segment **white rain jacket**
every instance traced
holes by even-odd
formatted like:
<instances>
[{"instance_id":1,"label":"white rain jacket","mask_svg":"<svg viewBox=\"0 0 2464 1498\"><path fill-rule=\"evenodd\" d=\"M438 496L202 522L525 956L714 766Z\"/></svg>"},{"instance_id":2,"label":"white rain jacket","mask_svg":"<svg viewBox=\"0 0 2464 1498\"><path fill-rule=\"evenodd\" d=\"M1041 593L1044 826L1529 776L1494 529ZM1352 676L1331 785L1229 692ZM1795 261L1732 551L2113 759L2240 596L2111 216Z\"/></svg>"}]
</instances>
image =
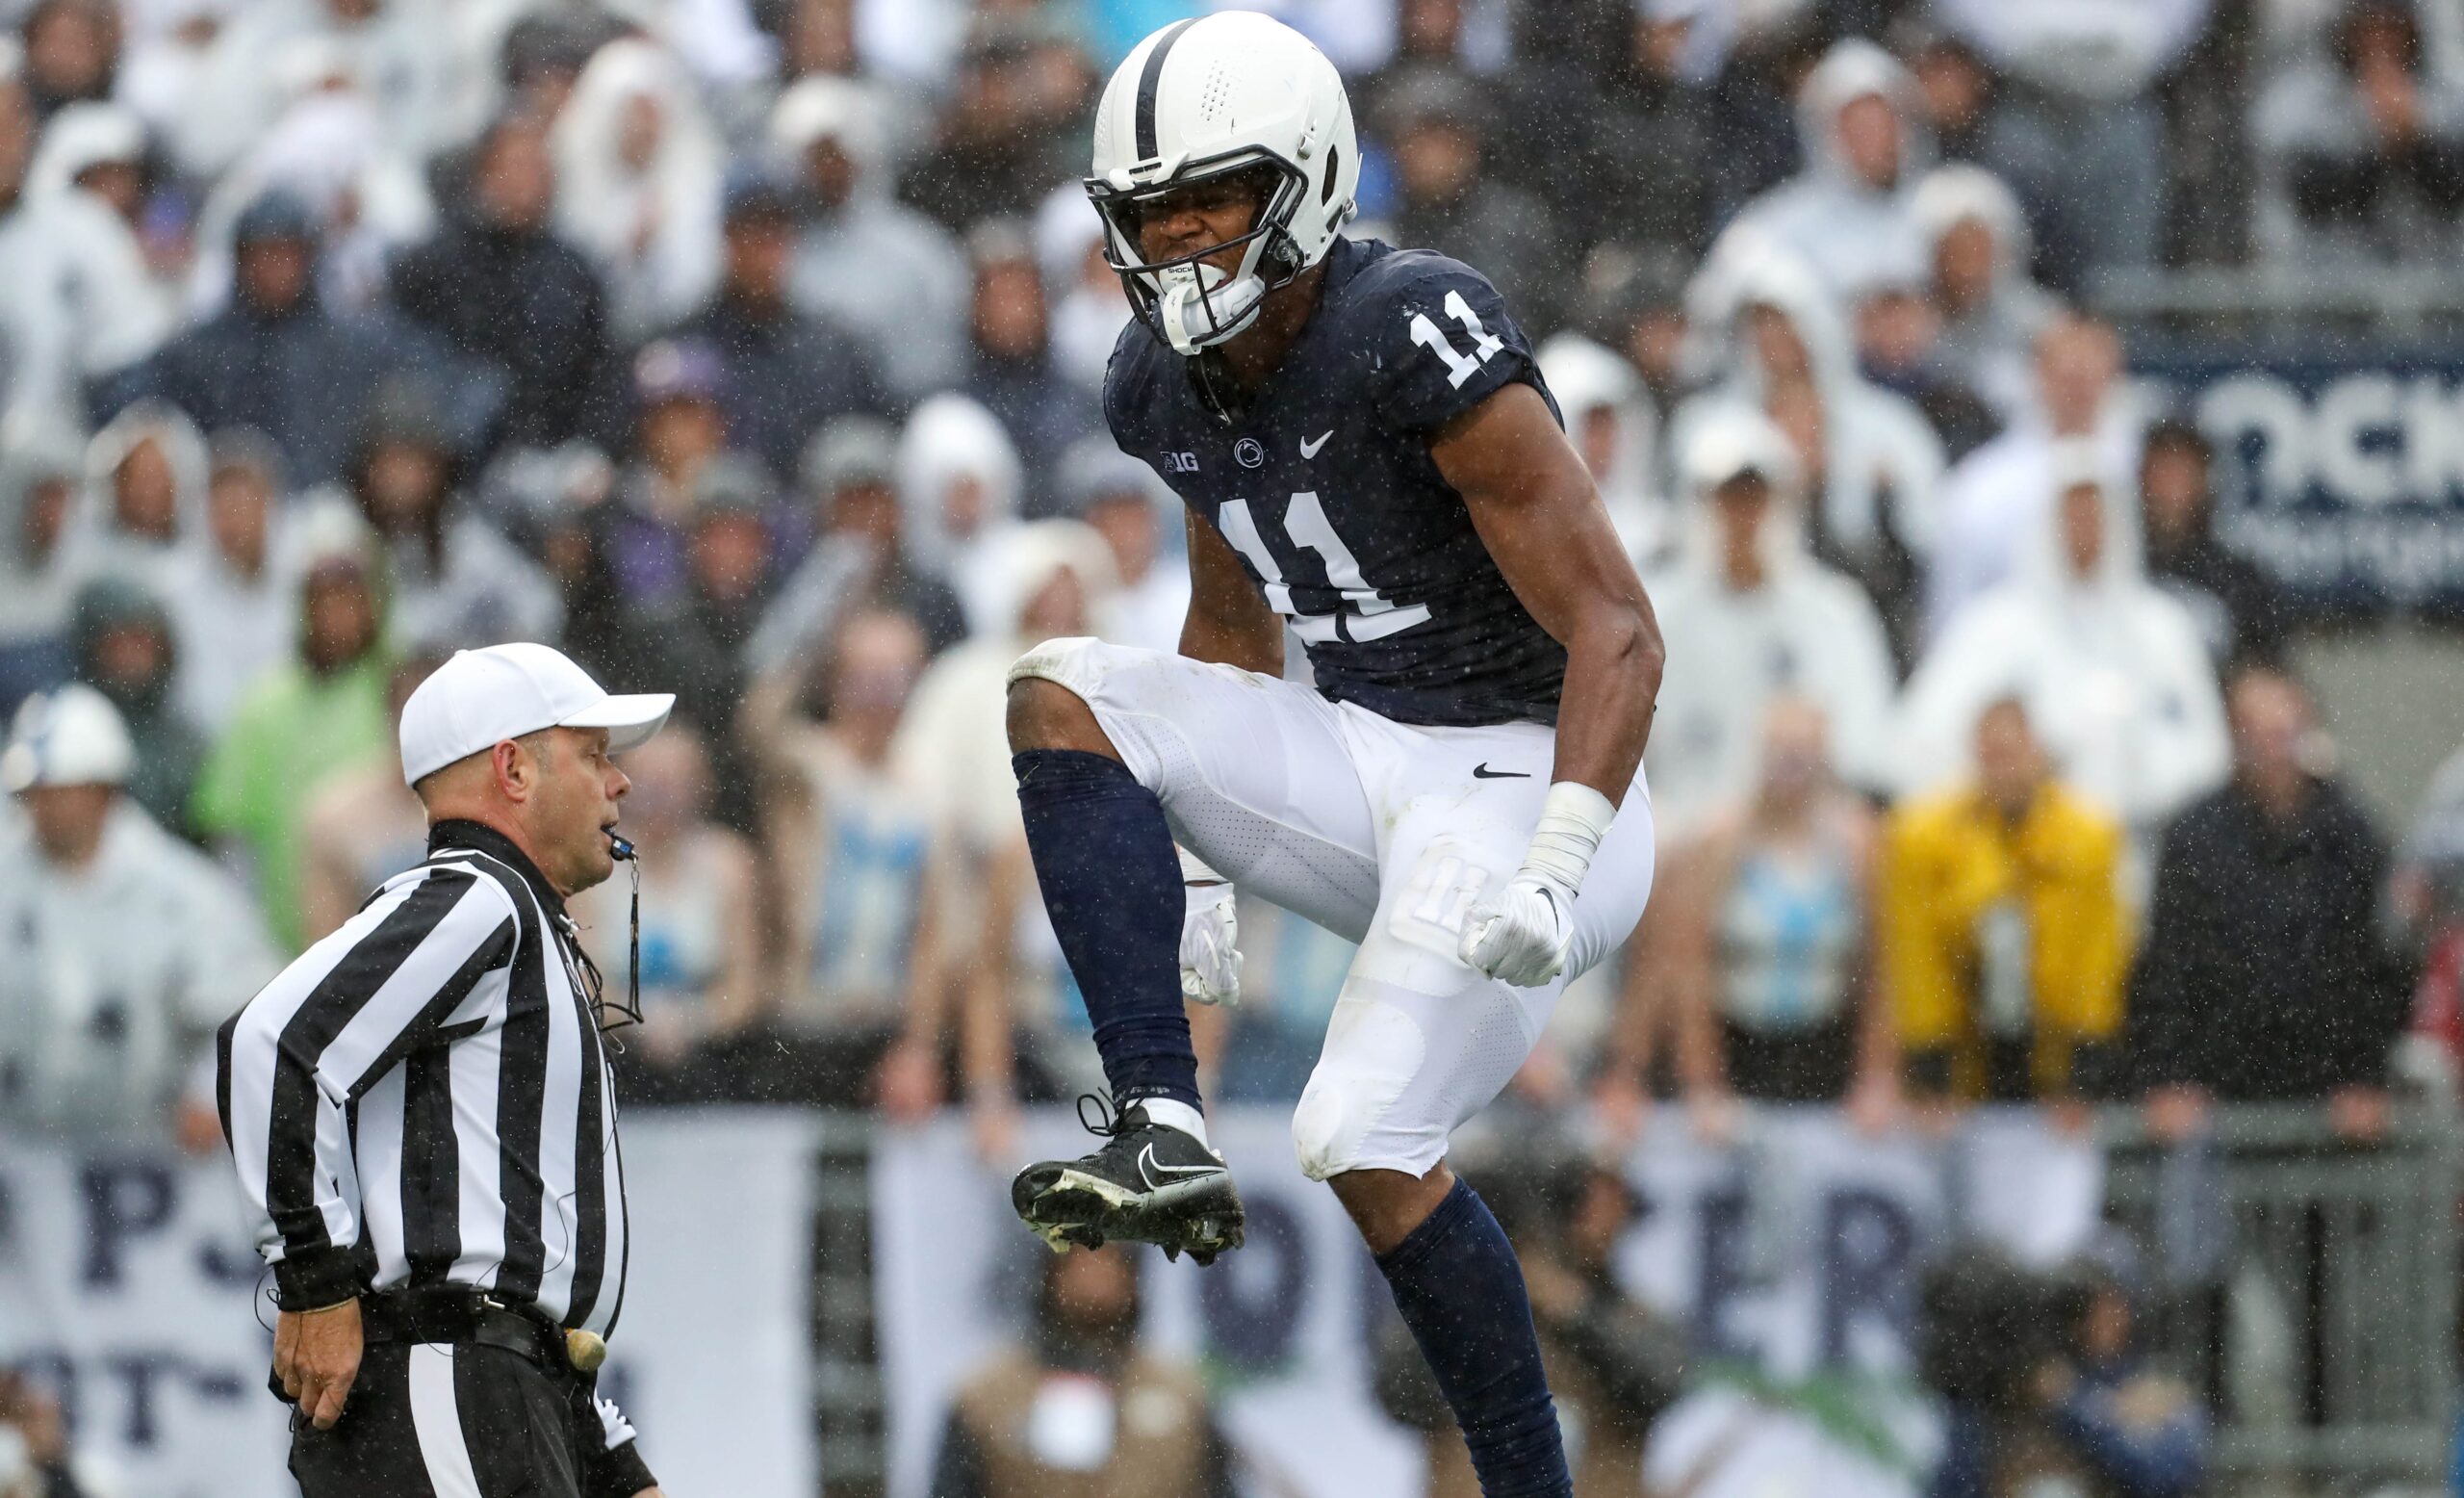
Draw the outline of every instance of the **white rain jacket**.
<instances>
[{"instance_id":1,"label":"white rain jacket","mask_svg":"<svg viewBox=\"0 0 2464 1498\"><path fill-rule=\"evenodd\" d=\"M1798 95L1798 128L1806 169L1745 206L1732 227L1770 238L1807 261L1833 294L1844 299L1921 260L1924 241L1913 210L1916 186L1932 163L1934 149L1914 78L1883 49L1860 39L1837 43L1807 76ZM1900 125L1900 165L1894 183L1886 188L1874 188L1854 172L1841 156L1835 125L1844 107L1864 97L1879 97L1892 107Z\"/></svg>"},{"instance_id":2,"label":"white rain jacket","mask_svg":"<svg viewBox=\"0 0 2464 1498\"><path fill-rule=\"evenodd\" d=\"M0 413L13 432L32 425L85 429L85 381L120 369L151 353L171 330L167 309L156 291L137 240L127 224L98 199L82 192L28 193L0 214Z\"/></svg>"},{"instance_id":3,"label":"white rain jacket","mask_svg":"<svg viewBox=\"0 0 2464 1498\"><path fill-rule=\"evenodd\" d=\"M889 196L893 178L881 139L880 118L891 106L882 92L852 80L816 75L800 81L782 94L770 120L770 146L783 168L802 179L810 148L825 138L836 143L853 165L857 178L848 201L836 207L816 206L801 232L790 275L789 297L800 310L834 321L877 349L886 378L906 397L916 398L955 382L966 361L972 277L963 249L948 229Z\"/></svg>"},{"instance_id":4,"label":"white rain jacket","mask_svg":"<svg viewBox=\"0 0 2464 1498\"><path fill-rule=\"evenodd\" d=\"M1024 606L1065 570L1075 576L1086 592L1090 616L1100 616L1115 579L1112 555L1098 533L1078 521L1047 520L1018 526L998 555L1000 595L1011 602L997 627L951 648L934 660L919 679L891 748L896 771L930 799L936 817L955 832L972 852L982 853L1023 835L1005 723L1007 672L1021 655L1041 641L1019 628Z\"/></svg>"},{"instance_id":5,"label":"white rain jacket","mask_svg":"<svg viewBox=\"0 0 2464 1498\"><path fill-rule=\"evenodd\" d=\"M94 435L86 449L85 478L64 538L64 563L72 587L105 575L136 581L162 600L195 554L211 546L205 516L208 465L205 446L192 422L172 405L149 401L131 406ZM151 444L167 459L175 493L175 531L169 539L131 532L120 524L116 489L118 472L139 449Z\"/></svg>"},{"instance_id":6,"label":"white rain jacket","mask_svg":"<svg viewBox=\"0 0 2464 1498\"><path fill-rule=\"evenodd\" d=\"M907 552L917 564L943 576L959 596L971 635L1006 634L1016 610L1003 554L1016 534L1021 468L1015 445L997 418L974 400L953 393L929 398L915 409L902 434L896 465Z\"/></svg>"},{"instance_id":7,"label":"white rain jacket","mask_svg":"<svg viewBox=\"0 0 2464 1498\"><path fill-rule=\"evenodd\" d=\"M167 834L126 799L113 810L94 862L80 871L51 866L29 836L0 862L0 1073L15 1083L0 1090L0 1116L12 1124L71 1139L161 1139L187 1076L215 1028L281 967L257 914L231 877L199 851Z\"/></svg>"},{"instance_id":8,"label":"white rain jacket","mask_svg":"<svg viewBox=\"0 0 2464 1498\"><path fill-rule=\"evenodd\" d=\"M1824 412L1822 474L1813 505L1832 539L1850 556L1865 557L1883 546L1886 529L1920 559L1930 555L1937 527L1937 492L1946 465L1941 441L1921 412L1908 399L1864 379L1858 370L1853 343L1834 301L1797 257L1763 238L1731 231L1688 292L1688 315L1700 356L1720 375L1717 385L1681 404L1670 424L1668 449L1681 452L1702 414L1736 402L1765 408L1763 378L1744 316L1752 306L1769 306L1784 315L1805 347Z\"/></svg>"},{"instance_id":9,"label":"white rain jacket","mask_svg":"<svg viewBox=\"0 0 2464 1498\"><path fill-rule=\"evenodd\" d=\"M1970 220L1984 225L1996 249L1994 283L1984 304L1955 319L1945 314L1932 355L1935 364L1988 402L2006 424L2031 408L2035 400L2033 351L2035 339L2056 309L2054 297L2027 276L2033 238L2017 199L1997 176L1974 165L1956 164L1937 168L1918 185L1913 207L1924 236L1929 271L1937 245L1952 229Z\"/></svg>"},{"instance_id":10,"label":"white rain jacket","mask_svg":"<svg viewBox=\"0 0 2464 1498\"><path fill-rule=\"evenodd\" d=\"M2105 542L2100 562L2087 578L2075 574L2061 541L2060 505L2041 506L2019 573L1960 612L1913 674L1903 699L1893 761L1901 792L1922 792L1971 771L1975 726L1986 709L2005 697L2019 699L2065 782L2106 806L2139 833L2151 833L2195 799L2220 787L2230 770L2230 742L2215 670L2195 620L2180 603L2145 580L2138 517L2129 487L2105 484ZM2055 478L2057 483L2093 478L2099 472L2090 452Z\"/></svg>"},{"instance_id":11,"label":"white rain jacket","mask_svg":"<svg viewBox=\"0 0 2464 1498\"><path fill-rule=\"evenodd\" d=\"M1691 499L1680 549L1672 564L1652 576L1649 589L1666 647L1666 662L1647 761L1655 814L1665 831L1678 836L1701 815L1746 793L1754 781L1767 710L1782 695L1804 697L1821 706L1829 721L1833 763L1846 783L1877 788L1891 783L1887 762L1895 677L1882 618L1861 585L1806 554L1801 510L1784 496L1771 504L1759 539L1765 577L1750 591L1732 587L1720 563L1720 542L1702 494ZM1736 414L1733 409L1702 416L1702 429Z\"/></svg>"},{"instance_id":12,"label":"white rain jacket","mask_svg":"<svg viewBox=\"0 0 2464 1498\"><path fill-rule=\"evenodd\" d=\"M609 281L614 321L621 334L639 338L694 311L718 282L721 261L721 197L726 163L725 146L679 63L655 43L627 38L602 47L582 71L551 134L556 168L555 222L560 231L593 259ZM626 143L638 128L647 132L647 153L629 161Z\"/></svg>"}]
</instances>

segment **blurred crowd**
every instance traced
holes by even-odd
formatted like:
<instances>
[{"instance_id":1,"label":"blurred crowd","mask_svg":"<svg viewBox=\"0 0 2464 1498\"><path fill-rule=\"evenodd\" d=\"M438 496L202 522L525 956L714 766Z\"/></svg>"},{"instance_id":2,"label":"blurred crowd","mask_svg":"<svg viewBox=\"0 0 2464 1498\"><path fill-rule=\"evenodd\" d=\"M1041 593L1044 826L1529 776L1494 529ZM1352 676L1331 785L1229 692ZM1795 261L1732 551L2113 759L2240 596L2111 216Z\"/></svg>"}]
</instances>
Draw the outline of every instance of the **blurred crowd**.
<instances>
[{"instance_id":1,"label":"blurred crowd","mask_svg":"<svg viewBox=\"0 0 2464 1498\"><path fill-rule=\"evenodd\" d=\"M677 690L678 726L630 760L644 1020L623 1057L633 1096L874 1106L902 1121L962 1105L998 1153L1019 1104L1097 1081L1085 1020L1034 888L1001 730L1003 670L1034 641L1072 633L1170 650L1188 594L1178 502L1102 431L1099 382L1129 314L1078 182L1103 74L1145 31L1200 8L1174 0L0 0L0 713L14 724L0 773L0 1118L75 1136L216 1137L195 1069L200 1039L277 967L420 853L423 824L393 757L392 716L426 669L460 645L557 641L615 688ZM1503 289L1659 609L1670 660L1649 760L1664 872L1644 930L1575 995L1517 1092L1633 1127L1648 1098L1680 1098L1714 1132L1752 1101L1837 1102L1876 1127L1983 1102L2143 1099L2161 1131L2189 1136L2218 1101L2308 1101L2363 1138L2386 1127L2394 1050L2464 1057L2464 762L2400 849L2337 782L2331 739L2286 659L2301 618L2213 532L2214 452L2195 426L2136 399L2097 291L2159 269L2229 264L2340 276L2452 264L2464 194L2464 4L2439 0L1256 0L1315 37L1349 78L1364 148L1361 232L1457 255ZM1338 939L1262 908L1244 912L1245 1004L1199 1020L1214 1098L1296 1097L1350 955ZM629 960L622 889L580 902L603 968Z\"/></svg>"},{"instance_id":2,"label":"blurred crowd","mask_svg":"<svg viewBox=\"0 0 2464 1498\"><path fill-rule=\"evenodd\" d=\"M0 127L0 711L15 711L6 821L30 852L0 866L0 1110L52 1129L161 1122L210 1138L191 1103L195 1037L420 849L421 820L392 760L392 713L454 647L517 637L559 642L609 683L679 691L680 725L635 760L628 823L644 851L635 1095L876 1105L904 1120L959 1100L997 1151L1016 1105L1094 1081L1092 1051L1026 859L1000 721L1002 671L1030 643L1070 633L1171 649L1188 591L1177 502L1100 428L1099 380L1129 314L1076 178L1104 68L1180 4L1017 0L47 0L16 7ZM1578 994L1520 1088L1631 1121L1648 1096L1682 1096L1711 1126L1740 1100L1844 1101L1872 1123L1972 1101L2141 1097L2175 1131L2218 1098L2330 1099L2347 1124L2374 1127L2426 952L2426 1033L2464 1045L2436 825L2402 863L2333 776L2331 746L2285 659L2296 611L2213 533L2213 453L2197 427L2139 399L2091 294L2111 275L2229 258L2392 265L2445 257L2464 171L2464 7L2428 0L1992 4L1893 0L1296 0L1281 7L1348 70L1364 132L1363 232L1455 253L1502 285L1659 610L1670 660L1649 760L1665 872L1646 928ZM1249 1001L1200 1025L1218 1097L1291 1098L1306 1074L1349 953L1330 936L1261 909L1245 917ZM603 966L629 957L619 896L582 902Z\"/></svg>"}]
</instances>

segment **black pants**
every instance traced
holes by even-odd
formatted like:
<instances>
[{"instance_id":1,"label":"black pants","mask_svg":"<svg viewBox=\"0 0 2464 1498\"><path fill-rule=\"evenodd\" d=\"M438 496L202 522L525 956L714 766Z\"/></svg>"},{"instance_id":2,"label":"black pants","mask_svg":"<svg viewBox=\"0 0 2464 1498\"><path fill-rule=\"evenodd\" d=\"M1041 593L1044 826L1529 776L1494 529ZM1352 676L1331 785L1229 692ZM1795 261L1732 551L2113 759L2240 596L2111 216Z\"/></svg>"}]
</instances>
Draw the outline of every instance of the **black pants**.
<instances>
[{"instance_id":1,"label":"black pants","mask_svg":"<svg viewBox=\"0 0 2464 1498\"><path fill-rule=\"evenodd\" d=\"M629 1442L609 1454L606 1432L593 1399L594 1381L566 1370L545 1368L514 1353L486 1345L379 1343L367 1348L344 1415L331 1431L318 1431L296 1414L290 1467L305 1498L627 1498L652 1484Z\"/></svg>"}]
</instances>

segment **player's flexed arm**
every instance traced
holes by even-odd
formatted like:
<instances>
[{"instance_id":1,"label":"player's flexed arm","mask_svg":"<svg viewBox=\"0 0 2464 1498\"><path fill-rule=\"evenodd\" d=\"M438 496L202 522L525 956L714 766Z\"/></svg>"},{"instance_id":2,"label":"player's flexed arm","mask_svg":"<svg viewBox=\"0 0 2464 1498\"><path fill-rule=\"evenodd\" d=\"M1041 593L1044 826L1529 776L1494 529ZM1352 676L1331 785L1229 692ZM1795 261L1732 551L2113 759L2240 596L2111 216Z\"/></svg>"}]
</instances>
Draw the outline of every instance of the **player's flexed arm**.
<instances>
[{"instance_id":1,"label":"player's flexed arm","mask_svg":"<svg viewBox=\"0 0 2464 1498\"><path fill-rule=\"evenodd\" d=\"M1179 654L1194 659L1224 663L1271 677L1282 674L1285 628L1244 571L1239 556L1214 526L1203 521L1193 511L1187 513L1188 552L1193 592L1179 643Z\"/></svg>"},{"instance_id":2,"label":"player's flexed arm","mask_svg":"<svg viewBox=\"0 0 2464 1498\"><path fill-rule=\"evenodd\" d=\"M1551 980L1564 965L1573 933L1572 906L1592 855L1641 762L1661 675L1664 651L1649 601L1584 468L1537 390L1519 382L1505 386L1434 432L1429 452L1443 476L1463 497L1471 517L1498 567L1527 610L1568 652L1551 790L1525 864L1505 888L1483 896L1466 923L1461 948L1464 961L1508 982L1529 987Z\"/></svg>"}]
</instances>

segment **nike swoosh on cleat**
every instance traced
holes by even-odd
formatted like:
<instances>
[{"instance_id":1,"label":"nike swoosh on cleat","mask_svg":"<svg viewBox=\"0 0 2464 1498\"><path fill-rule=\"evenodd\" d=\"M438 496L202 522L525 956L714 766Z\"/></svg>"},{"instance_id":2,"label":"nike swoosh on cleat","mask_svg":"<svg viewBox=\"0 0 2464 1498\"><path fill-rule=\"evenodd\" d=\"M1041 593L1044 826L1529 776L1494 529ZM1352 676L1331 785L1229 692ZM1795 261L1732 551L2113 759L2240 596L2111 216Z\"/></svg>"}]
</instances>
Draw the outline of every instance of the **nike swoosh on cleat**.
<instances>
[{"instance_id":1,"label":"nike swoosh on cleat","mask_svg":"<svg viewBox=\"0 0 2464 1498\"><path fill-rule=\"evenodd\" d=\"M1160 1163L1154 1157L1153 1147L1150 1143L1142 1149L1137 1160L1142 1174L1151 1188L1158 1186L1157 1175L1192 1175L1199 1174L1220 1173L1222 1167L1211 1163L1193 1166L1172 1166Z\"/></svg>"},{"instance_id":2,"label":"nike swoosh on cleat","mask_svg":"<svg viewBox=\"0 0 2464 1498\"><path fill-rule=\"evenodd\" d=\"M1299 445L1300 455L1304 460L1313 459L1334 433L1331 428L1313 441L1304 439Z\"/></svg>"},{"instance_id":3,"label":"nike swoosh on cleat","mask_svg":"<svg viewBox=\"0 0 2464 1498\"><path fill-rule=\"evenodd\" d=\"M1520 778L1532 778L1528 772L1515 772L1492 771L1484 761L1472 771L1475 779Z\"/></svg>"}]
</instances>

